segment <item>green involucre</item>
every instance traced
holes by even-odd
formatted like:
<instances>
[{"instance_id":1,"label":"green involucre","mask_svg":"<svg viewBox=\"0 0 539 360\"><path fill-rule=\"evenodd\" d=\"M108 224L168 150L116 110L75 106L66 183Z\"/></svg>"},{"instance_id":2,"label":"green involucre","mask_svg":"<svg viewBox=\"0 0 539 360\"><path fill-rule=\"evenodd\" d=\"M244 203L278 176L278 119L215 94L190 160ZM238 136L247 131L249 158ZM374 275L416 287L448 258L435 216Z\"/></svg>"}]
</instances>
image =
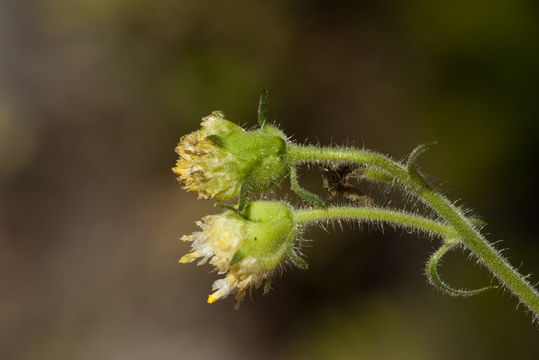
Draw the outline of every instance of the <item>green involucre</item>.
<instances>
[{"instance_id":1,"label":"green involucre","mask_svg":"<svg viewBox=\"0 0 539 360\"><path fill-rule=\"evenodd\" d=\"M263 192L268 190L285 177L288 171L287 153L286 148L287 144L281 132L270 126L266 125L264 129L260 129L253 131L245 131L239 127L223 135L209 138L216 145L228 152L231 156L229 161L225 164L226 171L230 172L242 183L241 186L245 186L250 194ZM240 195L237 191L234 196Z\"/></svg>"},{"instance_id":2,"label":"green involucre","mask_svg":"<svg viewBox=\"0 0 539 360\"><path fill-rule=\"evenodd\" d=\"M249 257L255 258L261 271L272 271L283 259L292 248L294 244L296 233L296 228L292 210L288 204L282 202L264 201L251 202L247 205L244 213L247 219L247 223L245 229L245 238L241 246L234 255L230 263L233 264Z\"/></svg>"}]
</instances>

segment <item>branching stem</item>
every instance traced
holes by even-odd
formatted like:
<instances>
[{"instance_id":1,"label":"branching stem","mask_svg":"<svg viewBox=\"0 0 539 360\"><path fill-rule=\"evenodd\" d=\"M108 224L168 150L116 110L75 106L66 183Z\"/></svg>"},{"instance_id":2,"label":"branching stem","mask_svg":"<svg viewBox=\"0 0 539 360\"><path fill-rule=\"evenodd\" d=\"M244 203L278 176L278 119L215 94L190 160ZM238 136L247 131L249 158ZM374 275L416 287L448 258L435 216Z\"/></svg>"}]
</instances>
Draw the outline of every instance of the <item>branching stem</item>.
<instances>
[{"instance_id":1,"label":"branching stem","mask_svg":"<svg viewBox=\"0 0 539 360\"><path fill-rule=\"evenodd\" d=\"M288 151L289 160L292 166L304 163L318 163L343 162L367 164L388 173L395 183L402 186L438 213L456 232L457 236L498 279L532 312L536 319L539 319L539 294L535 288L505 260L501 254L478 232L470 221L463 213L443 196L427 186L423 179L417 172L410 174L403 165L381 154L364 150L327 148L323 148L312 146L302 146L290 144ZM356 218L369 213L372 220L386 221L401 224L402 220L409 221L416 220L411 218L397 219L400 213L390 212L381 213L382 209L368 209L356 208L361 212L353 215L352 210L343 208L335 208L331 211L334 217L345 218ZM323 212L331 209L301 210L297 215L299 219L308 222L309 216L323 218ZM422 229L423 222L406 224Z\"/></svg>"}]
</instances>

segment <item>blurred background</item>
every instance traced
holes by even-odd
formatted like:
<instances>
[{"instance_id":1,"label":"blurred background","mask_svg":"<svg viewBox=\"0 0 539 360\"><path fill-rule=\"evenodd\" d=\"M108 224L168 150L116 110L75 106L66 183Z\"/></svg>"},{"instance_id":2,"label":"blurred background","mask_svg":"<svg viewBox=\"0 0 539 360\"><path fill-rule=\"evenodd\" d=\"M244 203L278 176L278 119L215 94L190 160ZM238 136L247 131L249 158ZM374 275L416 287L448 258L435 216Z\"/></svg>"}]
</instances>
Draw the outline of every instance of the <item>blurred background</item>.
<instances>
[{"instance_id":1,"label":"blurred background","mask_svg":"<svg viewBox=\"0 0 539 360\"><path fill-rule=\"evenodd\" d=\"M306 251L310 264L309 271L291 270L275 281L272 292L264 298L259 291L236 312L230 299L209 306L205 301L216 275L209 266L179 265L176 261L189 250L179 237L197 230L195 220L220 210L182 190L170 170L176 159L174 147L182 135L197 129L201 118L218 108L239 125L255 126L258 90L265 85L270 90L269 117L300 142L365 146L402 160L417 144L437 139L441 143L422 158L422 167L449 197L480 214L488 224L485 231L491 241L505 240L499 246L523 274L533 273L532 282L539 280L537 213L537 174L539 134L539 3L531 0L425 1L366 1L132 0L3 0L0 4L0 359L539 359L538 329L516 300L501 290L466 299L447 297L427 285L422 266L440 241L398 231L359 231L353 225L306 232L305 238L314 240ZM441 271L447 281L459 287L475 287L490 283L490 275L461 252L449 254ZM302 171L302 182L306 188L321 191L320 170L315 167ZM288 195L288 185L283 185L277 196ZM288 199L299 206L297 198L289 194Z\"/></svg>"}]
</instances>

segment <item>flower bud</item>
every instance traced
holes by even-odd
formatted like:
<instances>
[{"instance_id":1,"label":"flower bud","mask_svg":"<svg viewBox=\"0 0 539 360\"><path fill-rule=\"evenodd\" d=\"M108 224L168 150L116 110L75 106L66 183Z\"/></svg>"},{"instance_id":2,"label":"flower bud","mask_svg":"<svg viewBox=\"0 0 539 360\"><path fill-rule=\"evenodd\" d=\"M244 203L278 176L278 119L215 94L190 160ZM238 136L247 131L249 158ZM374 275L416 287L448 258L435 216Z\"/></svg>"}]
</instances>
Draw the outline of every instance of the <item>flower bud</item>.
<instances>
[{"instance_id":1,"label":"flower bud","mask_svg":"<svg viewBox=\"0 0 539 360\"><path fill-rule=\"evenodd\" d=\"M208 262L221 274L227 274L224 278L215 281L212 287L214 291L208 298L208 303L212 303L219 299L235 294L238 306L245 296L248 289L257 288L266 280L270 278L274 271L293 250L297 233L292 208L283 202L259 201L249 203L246 208L245 218L230 210L218 215L205 216L198 224L202 230L187 236L183 236L181 240L191 242L192 251L181 258L179 263L189 263L200 257L198 265Z\"/></svg>"},{"instance_id":2,"label":"flower bud","mask_svg":"<svg viewBox=\"0 0 539 360\"><path fill-rule=\"evenodd\" d=\"M242 186L246 186L249 192L262 192L269 189L286 175L288 167L286 156L286 143L284 134L275 128L267 125L262 129L247 131L224 118L224 114L220 112L214 112L203 119L201 129L183 137L176 148L179 158L172 172L178 175L178 179L186 190L198 193L199 198L216 198L222 200L228 200L238 195Z\"/></svg>"}]
</instances>

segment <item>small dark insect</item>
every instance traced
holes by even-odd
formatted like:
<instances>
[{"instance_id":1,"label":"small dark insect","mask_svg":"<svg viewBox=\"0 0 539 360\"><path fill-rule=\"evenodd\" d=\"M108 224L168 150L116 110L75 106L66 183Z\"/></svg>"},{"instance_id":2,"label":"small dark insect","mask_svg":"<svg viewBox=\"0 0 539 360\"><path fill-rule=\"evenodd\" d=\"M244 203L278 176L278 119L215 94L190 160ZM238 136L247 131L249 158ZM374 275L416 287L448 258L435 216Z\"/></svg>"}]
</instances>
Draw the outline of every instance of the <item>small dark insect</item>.
<instances>
[{"instance_id":1,"label":"small dark insect","mask_svg":"<svg viewBox=\"0 0 539 360\"><path fill-rule=\"evenodd\" d=\"M339 195L353 202L361 204L363 206L373 206L374 202L372 198L364 195L359 189L356 184L357 180L359 180L365 170L365 166L354 164L343 164L339 165L331 165L321 167L323 186L328 194L328 200L333 200Z\"/></svg>"}]
</instances>

